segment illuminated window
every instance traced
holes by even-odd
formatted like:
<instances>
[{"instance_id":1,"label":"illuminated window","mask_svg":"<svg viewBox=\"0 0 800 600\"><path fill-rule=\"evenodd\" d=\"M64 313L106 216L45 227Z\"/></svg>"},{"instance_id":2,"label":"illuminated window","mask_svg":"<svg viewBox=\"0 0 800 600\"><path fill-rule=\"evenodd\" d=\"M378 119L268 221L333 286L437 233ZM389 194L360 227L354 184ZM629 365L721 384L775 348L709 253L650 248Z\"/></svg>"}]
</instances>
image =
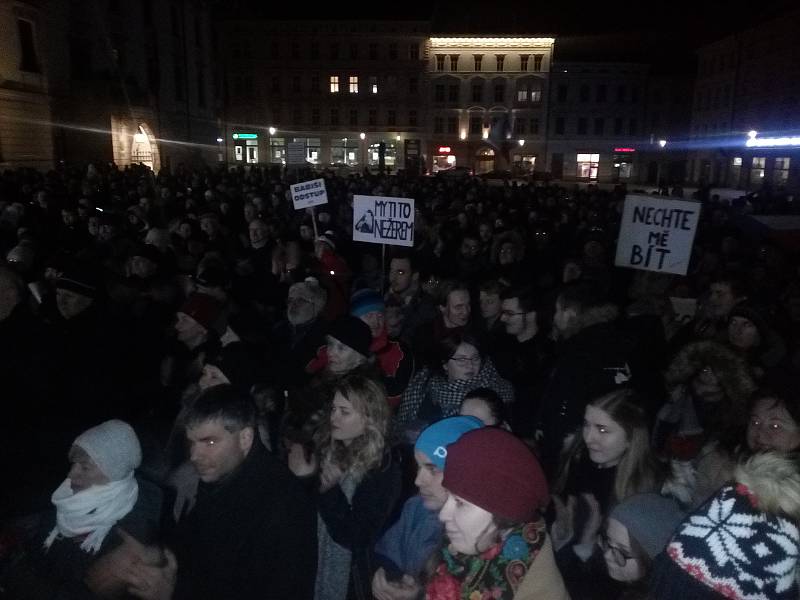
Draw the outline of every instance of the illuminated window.
<instances>
[{"instance_id":1,"label":"illuminated window","mask_svg":"<svg viewBox=\"0 0 800 600\"><path fill-rule=\"evenodd\" d=\"M751 177L751 181L756 182L764 178L765 173L765 169L766 157L753 157L752 160Z\"/></svg>"},{"instance_id":2,"label":"illuminated window","mask_svg":"<svg viewBox=\"0 0 800 600\"><path fill-rule=\"evenodd\" d=\"M529 55L525 54L526 55L520 55L520 70L523 71L527 71L528 69Z\"/></svg>"},{"instance_id":3,"label":"illuminated window","mask_svg":"<svg viewBox=\"0 0 800 600\"><path fill-rule=\"evenodd\" d=\"M773 176L773 182L777 184L785 184L788 179L789 172L790 158L788 157L777 157L774 159Z\"/></svg>"},{"instance_id":4,"label":"illuminated window","mask_svg":"<svg viewBox=\"0 0 800 600\"><path fill-rule=\"evenodd\" d=\"M732 160L732 166L738 166L738 167L742 166L742 164L743 162L741 157L734 157Z\"/></svg>"},{"instance_id":5,"label":"illuminated window","mask_svg":"<svg viewBox=\"0 0 800 600\"><path fill-rule=\"evenodd\" d=\"M352 93L357 93L359 92L358 83L358 76L349 76L349 92Z\"/></svg>"},{"instance_id":6,"label":"illuminated window","mask_svg":"<svg viewBox=\"0 0 800 600\"><path fill-rule=\"evenodd\" d=\"M458 71L458 67L459 55L455 54L457 55L450 55L450 70L453 71Z\"/></svg>"},{"instance_id":7,"label":"illuminated window","mask_svg":"<svg viewBox=\"0 0 800 600\"><path fill-rule=\"evenodd\" d=\"M444 65L445 55L436 55L436 70L439 71L443 71L444 69Z\"/></svg>"},{"instance_id":8,"label":"illuminated window","mask_svg":"<svg viewBox=\"0 0 800 600\"><path fill-rule=\"evenodd\" d=\"M339 76L337 75L333 75L331 76L330 77L330 93L338 93L339 91Z\"/></svg>"},{"instance_id":9,"label":"illuminated window","mask_svg":"<svg viewBox=\"0 0 800 600\"><path fill-rule=\"evenodd\" d=\"M500 72L504 71L504 63L505 55L501 55L500 54L496 55L496 70Z\"/></svg>"},{"instance_id":10,"label":"illuminated window","mask_svg":"<svg viewBox=\"0 0 800 600\"><path fill-rule=\"evenodd\" d=\"M528 99L528 92L527 88L523 89L518 90L517 101L522 102L526 102Z\"/></svg>"},{"instance_id":11,"label":"illuminated window","mask_svg":"<svg viewBox=\"0 0 800 600\"><path fill-rule=\"evenodd\" d=\"M474 57L474 70L477 71L481 71L482 65L482 61L483 55L481 54L475 54Z\"/></svg>"},{"instance_id":12,"label":"illuminated window","mask_svg":"<svg viewBox=\"0 0 800 600\"><path fill-rule=\"evenodd\" d=\"M587 179L597 179L599 159L599 154L589 154L579 153L576 158L577 168L577 177Z\"/></svg>"},{"instance_id":13,"label":"illuminated window","mask_svg":"<svg viewBox=\"0 0 800 600\"><path fill-rule=\"evenodd\" d=\"M378 80L377 76L373 76L371 77L370 78L370 85L371 93L373 94L377 94L378 92Z\"/></svg>"},{"instance_id":14,"label":"illuminated window","mask_svg":"<svg viewBox=\"0 0 800 600\"><path fill-rule=\"evenodd\" d=\"M533 55L534 60L533 63L533 71L534 71L538 72L542 70L543 55L541 54L537 54Z\"/></svg>"}]
</instances>

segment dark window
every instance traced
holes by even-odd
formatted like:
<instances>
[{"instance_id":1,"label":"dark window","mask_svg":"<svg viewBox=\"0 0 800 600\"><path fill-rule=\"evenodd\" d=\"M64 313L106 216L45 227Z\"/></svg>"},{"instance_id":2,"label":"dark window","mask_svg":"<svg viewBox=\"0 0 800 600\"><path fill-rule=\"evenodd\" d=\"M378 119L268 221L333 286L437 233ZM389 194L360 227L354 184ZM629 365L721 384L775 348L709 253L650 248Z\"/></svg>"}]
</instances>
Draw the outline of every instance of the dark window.
<instances>
[{"instance_id":1,"label":"dark window","mask_svg":"<svg viewBox=\"0 0 800 600\"><path fill-rule=\"evenodd\" d=\"M310 46L310 57L313 59L319 59L320 52L319 47L319 43L317 42L312 42Z\"/></svg>"},{"instance_id":2,"label":"dark window","mask_svg":"<svg viewBox=\"0 0 800 600\"><path fill-rule=\"evenodd\" d=\"M525 54L527 55L520 55L520 70L523 71L527 71L528 69L529 55Z\"/></svg>"},{"instance_id":3,"label":"dark window","mask_svg":"<svg viewBox=\"0 0 800 600\"><path fill-rule=\"evenodd\" d=\"M198 65L197 70L197 102L199 107L206 107L206 90L205 77L204 73L203 68Z\"/></svg>"},{"instance_id":4,"label":"dark window","mask_svg":"<svg viewBox=\"0 0 800 600\"><path fill-rule=\"evenodd\" d=\"M586 135L588 130L588 120L583 117L579 117L577 124L577 135Z\"/></svg>"},{"instance_id":5,"label":"dark window","mask_svg":"<svg viewBox=\"0 0 800 600\"><path fill-rule=\"evenodd\" d=\"M299 76L293 76L292 82L292 86L293 92L300 92L301 90L301 80Z\"/></svg>"},{"instance_id":6,"label":"dark window","mask_svg":"<svg viewBox=\"0 0 800 600\"><path fill-rule=\"evenodd\" d=\"M197 48L202 48L203 38L202 31L201 22L200 18L196 16L194 21L195 29L195 44Z\"/></svg>"},{"instance_id":7,"label":"dark window","mask_svg":"<svg viewBox=\"0 0 800 600\"><path fill-rule=\"evenodd\" d=\"M81 38L74 38L70 40L70 66L72 78L77 80L84 79L90 76L92 72L91 45L89 41ZM151 65L151 61L148 58L148 69Z\"/></svg>"},{"instance_id":8,"label":"dark window","mask_svg":"<svg viewBox=\"0 0 800 600\"><path fill-rule=\"evenodd\" d=\"M516 118L514 121L514 135L524 135L526 132L526 120L522 118Z\"/></svg>"},{"instance_id":9,"label":"dark window","mask_svg":"<svg viewBox=\"0 0 800 600\"><path fill-rule=\"evenodd\" d=\"M579 98L580 102L588 102L590 98L590 86L587 84L582 84L579 89Z\"/></svg>"},{"instance_id":10,"label":"dark window","mask_svg":"<svg viewBox=\"0 0 800 600\"><path fill-rule=\"evenodd\" d=\"M314 92L319 92L319 84L320 80L318 75L313 75L311 78L311 91Z\"/></svg>"},{"instance_id":11,"label":"dark window","mask_svg":"<svg viewBox=\"0 0 800 600\"><path fill-rule=\"evenodd\" d=\"M504 71L504 61L505 55L496 55L496 70L500 72Z\"/></svg>"},{"instance_id":12,"label":"dark window","mask_svg":"<svg viewBox=\"0 0 800 600\"><path fill-rule=\"evenodd\" d=\"M171 26L172 34L177 37L180 37L181 33L180 28L180 19L177 5L172 4L171 9Z\"/></svg>"},{"instance_id":13,"label":"dark window","mask_svg":"<svg viewBox=\"0 0 800 600\"><path fill-rule=\"evenodd\" d=\"M477 71L481 71L482 65L482 59L483 55L477 54L475 55L474 56L474 70Z\"/></svg>"},{"instance_id":14,"label":"dark window","mask_svg":"<svg viewBox=\"0 0 800 600\"><path fill-rule=\"evenodd\" d=\"M398 56L397 51L397 44L395 43L390 43L389 46L389 59L392 60L396 60Z\"/></svg>"},{"instance_id":15,"label":"dark window","mask_svg":"<svg viewBox=\"0 0 800 600\"><path fill-rule=\"evenodd\" d=\"M599 103L605 102L607 98L607 86L604 84L599 84L596 89L596 101Z\"/></svg>"},{"instance_id":16,"label":"dark window","mask_svg":"<svg viewBox=\"0 0 800 600\"><path fill-rule=\"evenodd\" d=\"M417 111L415 110L410 110L409 113L409 126L414 127L416 127L418 123L417 116Z\"/></svg>"},{"instance_id":17,"label":"dark window","mask_svg":"<svg viewBox=\"0 0 800 600\"><path fill-rule=\"evenodd\" d=\"M623 119L618 117L614 119L614 134L617 135L622 135L623 133Z\"/></svg>"},{"instance_id":18,"label":"dark window","mask_svg":"<svg viewBox=\"0 0 800 600\"><path fill-rule=\"evenodd\" d=\"M530 134L534 135L538 135L539 133L539 119L537 118L531 118L530 121L530 126L529 128Z\"/></svg>"},{"instance_id":19,"label":"dark window","mask_svg":"<svg viewBox=\"0 0 800 600\"><path fill-rule=\"evenodd\" d=\"M300 125L302 122L302 108L298 107L297 107L293 109L292 117L293 121L294 125Z\"/></svg>"},{"instance_id":20,"label":"dark window","mask_svg":"<svg viewBox=\"0 0 800 600\"><path fill-rule=\"evenodd\" d=\"M271 81L271 93L276 94L280 94L280 77L278 76L272 76Z\"/></svg>"},{"instance_id":21,"label":"dark window","mask_svg":"<svg viewBox=\"0 0 800 600\"><path fill-rule=\"evenodd\" d=\"M417 94L419 90L419 81L417 77L411 77L409 80L409 93L412 94Z\"/></svg>"},{"instance_id":22,"label":"dark window","mask_svg":"<svg viewBox=\"0 0 800 600\"><path fill-rule=\"evenodd\" d=\"M532 56L534 57L533 65L533 71L540 72L542 69L543 55L541 54L536 54Z\"/></svg>"},{"instance_id":23,"label":"dark window","mask_svg":"<svg viewBox=\"0 0 800 600\"><path fill-rule=\"evenodd\" d=\"M174 70L174 95L176 101L184 101L185 97L184 90L185 83L183 70L180 65L175 65Z\"/></svg>"},{"instance_id":24,"label":"dark window","mask_svg":"<svg viewBox=\"0 0 800 600\"><path fill-rule=\"evenodd\" d=\"M375 109L369 109L368 114L368 125L371 126L376 126L377 124L377 110Z\"/></svg>"},{"instance_id":25,"label":"dark window","mask_svg":"<svg viewBox=\"0 0 800 600\"><path fill-rule=\"evenodd\" d=\"M351 43L350 46L350 59L355 60L359 59L358 58L359 52L358 45L355 43Z\"/></svg>"},{"instance_id":26,"label":"dark window","mask_svg":"<svg viewBox=\"0 0 800 600\"><path fill-rule=\"evenodd\" d=\"M339 110L336 108L332 108L330 111L330 125L334 126L338 126L339 124Z\"/></svg>"},{"instance_id":27,"label":"dark window","mask_svg":"<svg viewBox=\"0 0 800 600\"><path fill-rule=\"evenodd\" d=\"M352 126L357 126L358 124L358 110L356 109L351 109L349 112L349 125Z\"/></svg>"},{"instance_id":28,"label":"dark window","mask_svg":"<svg viewBox=\"0 0 800 600\"><path fill-rule=\"evenodd\" d=\"M458 67L459 55L450 55L450 70L456 72L458 71Z\"/></svg>"},{"instance_id":29,"label":"dark window","mask_svg":"<svg viewBox=\"0 0 800 600\"><path fill-rule=\"evenodd\" d=\"M472 84L472 102L482 102L482 98L483 86L482 84Z\"/></svg>"},{"instance_id":30,"label":"dark window","mask_svg":"<svg viewBox=\"0 0 800 600\"><path fill-rule=\"evenodd\" d=\"M372 60L377 60L378 58L378 44L376 43L370 43L369 46L369 59Z\"/></svg>"},{"instance_id":31,"label":"dark window","mask_svg":"<svg viewBox=\"0 0 800 600\"><path fill-rule=\"evenodd\" d=\"M143 20L145 25L153 25L153 0L145 0L143 6Z\"/></svg>"},{"instance_id":32,"label":"dark window","mask_svg":"<svg viewBox=\"0 0 800 600\"><path fill-rule=\"evenodd\" d=\"M436 70L439 71L443 71L444 69L444 65L445 55L436 55Z\"/></svg>"},{"instance_id":33,"label":"dark window","mask_svg":"<svg viewBox=\"0 0 800 600\"><path fill-rule=\"evenodd\" d=\"M458 102L459 98L459 84L449 85L448 92L448 102Z\"/></svg>"},{"instance_id":34,"label":"dark window","mask_svg":"<svg viewBox=\"0 0 800 600\"><path fill-rule=\"evenodd\" d=\"M478 135L482 133L482 117L470 117L470 134L474 135Z\"/></svg>"},{"instance_id":35,"label":"dark window","mask_svg":"<svg viewBox=\"0 0 800 600\"><path fill-rule=\"evenodd\" d=\"M458 117L447 117L447 134L456 134L458 130Z\"/></svg>"},{"instance_id":36,"label":"dark window","mask_svg":"<svg viewBox=\"0 0 800 600\"><path fill-rule=\"evenodd\" d=\"M280 57L280 47L279 43L275 42L272 42L271 47L271 58L274 59L279 59Z\"/></svg>"},{"instance_id":37,"label":"dark window","mask_svg":"<svg viewBox=\"0 0 800 600\"><path fill-rule=\"evenodd\" d=\"M636 88L636 87L631 89L631 102L635 104L639 102L639 88Z\"/></svg>"},{"instance_id":38,"label":"dark window","mask_svg":"<svg viewBox=\"0 0 800 600\"><path fill-rule=\"evenodd\" d=\"M293 42L290 47L291 57L293 59L299 59L300 55L300 48L299 43Z\"/></svg>"},{"instance_id":39,"label":"dark window","mask_svg":"<svg viewBox=\"0 0 800 600\"><path fill-rule=\"evenodd\" d=\"M17 19L20 43L21 55L20 70L30 72L40 73L40 68L36 50L36 46L33 26L32 22L22 19Z\"/></svg>"},{"instance_id":40,"label":"dark window","mask_svg":"<svg viewBox=\"0 0 800 600\"><path fill-rule=\"evenodd\" d=\"M444 102L445 94L445 86L442 84L436 84L434 88L435 92L435 102Z\"/></svg>"},{"instance_id":41,"label":"dark window","mask_svg":"<svg viewBox=\"0 0 800 600\"><path fill-rule=\"evenodd\" d=\"M637 134L638 124L636 119L632 117L629 121L629 130L628 134L632 136Z\"/></svg>"},{"instance_id":42,"label":"dark window","mask_svg":"<svg viewBox=\"0 0 800 600\"><path fill-rule=\"evenodd\" d=\"M396 126L396 110L389 109L387 113L387 125L390 126Z\"/></svg>"},{"instance_id":43,"label":"dark window","mask_svg":"<svg viewBox=\"0 0 800 600\"><path fill-rule=\"evenodd\" d=\"M555 133L557 134L561 134L563 135L565 131L565 121L564 117L557 117L555 123Z\"/></svg>"},{"instance_id":44,"label":"dark window","mask_svg":"<svg viewBox=\"0 0 800 600\"><path fill-rule=\"evenodd\" d=\"M334 42L330 44L330 55L331 59L336 60L340 59L339 58L339 44L336 42Z\"/></svg>"},{"instance_id":45,"label":"dark window","mask_svg":"<svg viewBox=\"0 0 800 600\"><path fill-rule=\"evenodd\" d=\"M495 102L504 102L505 84L496 84L494 88L494 98Z\"/></svg>"},{"instance_id":46,"label":"dark window","mask_svg":"<svg viewBox=\"0 0 800 600\"><path fill-rule=\"evenodd\" d=\"M414 43L409 46L409 56L410 60L418 60L419 58L419 45L416 43Z\"/></svg>"},{"instance_id":47,"label":"dark window","mask_svg":"<svg viewBox=\"0 0 800 600\"><path fill-rule=\"evenodd\" d=\"M623 103L625 102L626 94L626 89L625 85L618 85L617 90L616 101L619 103Z\"/></svg>"},{"instance_id":48,"label":"dark window","mask_svg":"<svg viewBox=\"0 0 800 600\"><path fill-rule=\"evenodd\" d=\"M320 122L320 109L318 108L313 108L311 114L311 124L314 126L319 126Z\"/></svg>"},{"instance_id":49,"label":"dark window","mask_svg":"<svg viewBox=\"0 0 800 600\"><path fill-rule=\"evenodd\" d=\"M444 119L441 117L435 117L434 120L434 133L440 134L444 132Z\"/></svg>"},{"instance_id":50,"label":"dark window","mask_svg":"<svg viewBox=\"0 0 800 600\"><path fill-rule=\"evenodd\" d=\"M604 133L605 120L601 117L594 118L594 135L602 136Z\"/></svg>"},{"instance_id":51,"label":"dark window","mask_svg":"<svg viewBox=\"0 0 800 600\"><path fill-rule=\"evenodd\" d=\"M251 100L254 96L254 88L253 79L251 75L246 75L243 80L244 82L244 95Z\"/></svg>"},{"instance_id":52,"label":"dark window","mask_svg":"<svg viewBox=\"0 0 800 600\"><path fill-rule=\"evenodd\" d=\"M567 101L568 95L568 86L565 84L559 84L557 92L557 100L559 103L563 103Z\"/></svg>"}]
</instances>

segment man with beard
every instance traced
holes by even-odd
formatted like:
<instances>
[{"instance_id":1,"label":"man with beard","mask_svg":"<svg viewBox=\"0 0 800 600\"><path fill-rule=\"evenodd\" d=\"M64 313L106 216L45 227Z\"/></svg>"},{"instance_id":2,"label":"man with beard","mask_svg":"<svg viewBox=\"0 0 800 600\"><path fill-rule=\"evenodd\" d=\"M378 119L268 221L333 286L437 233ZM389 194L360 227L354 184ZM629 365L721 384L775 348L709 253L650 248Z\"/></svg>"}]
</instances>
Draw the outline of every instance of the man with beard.
<instances>
[{"instance_id":1,"label":"man with beard","mask_svg":"<svg viewBox=\"0 0 800 600\"><path fill-rule=\"evenodd\" d=\"M387 306L397 307L393 313L397 318L387 318L389 334L394 338L401 340L407 344L411 344L418 330L435 319L437 315L434 299L423 291L419 279L419 267L412 252L405 252L396 254L390 261L389 268L389 290L386 294L385 299Z\"/></svg>"},{"instance_id":2,"label":"man with beard","mask_svg":"<svg viewBox=\"0 0 800 600\"><path fill-rule=\"evenodd\" d=\"M287 301L286 319L276 325L272 337L276 351L276 359L273 363L274 367L272 380L283 389L306 383L310 377L306 367L316 358L318 349L325 344L325 334L327 325L321 317L327 301L327 293L317 280L309 277L304 281L293 284L289 289Z\"/></svg>"}]
</instances>

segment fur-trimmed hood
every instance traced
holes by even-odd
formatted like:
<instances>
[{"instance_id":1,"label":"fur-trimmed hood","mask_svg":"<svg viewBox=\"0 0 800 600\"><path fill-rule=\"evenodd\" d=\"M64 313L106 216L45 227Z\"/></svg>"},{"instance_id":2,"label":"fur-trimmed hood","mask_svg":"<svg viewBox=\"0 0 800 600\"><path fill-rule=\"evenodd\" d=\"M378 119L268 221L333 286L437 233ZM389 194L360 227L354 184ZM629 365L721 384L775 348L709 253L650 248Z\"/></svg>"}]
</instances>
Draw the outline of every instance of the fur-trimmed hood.
<instances>
[{"instance_id":1,"label":"fur-trimmed hood","mask_svg":"<svg viewBox=\"0 0 800 600\"><path fill-rule=\"evenodd\" d=\"M670 364L665 374L665 383L668 389L672 389L680 385L687 385L704 367L710 367L716 375L727 397L744 405L757 387L743 358L731 349L717 342L711 341L699 341L690 343L680 350Z\"/></svg>"},{"instance_id":2,"label":"fur-trimmed hood","mask_svg":"<svg viewBox=\"0 0 800 600\"><path fill-rule=\"evenodd\" d=\"M745 485L754 496L754 500L760 510L772 514L784 516L795 521L800 521L800 468L795 457L774 452L757 453L747 460L738 464L734 472L734 479L737 483Z\"/></svg>"}]
</instances>

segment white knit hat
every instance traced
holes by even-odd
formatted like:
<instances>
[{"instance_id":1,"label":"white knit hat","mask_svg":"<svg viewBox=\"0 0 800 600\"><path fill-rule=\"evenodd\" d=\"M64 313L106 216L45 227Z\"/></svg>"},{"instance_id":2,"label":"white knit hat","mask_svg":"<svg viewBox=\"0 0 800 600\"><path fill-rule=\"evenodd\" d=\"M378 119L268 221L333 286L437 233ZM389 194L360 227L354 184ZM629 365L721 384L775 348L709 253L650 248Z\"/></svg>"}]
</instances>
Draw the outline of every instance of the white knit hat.
<instances>
[{"instance_id":1,"label":"white knit hat","mask_svg":"<svg viewBox=\"0 0 800 600\"><path fill-rule=\"evenodd\" d=\"M123 421L114 419L103 423L85 431L75 439L74 444L82 448L104 474L112 481L118 481L123 479L133 472L141 464L142 456L141 448L137 435L131 426Z\"/></svg>"}]
</instances>

